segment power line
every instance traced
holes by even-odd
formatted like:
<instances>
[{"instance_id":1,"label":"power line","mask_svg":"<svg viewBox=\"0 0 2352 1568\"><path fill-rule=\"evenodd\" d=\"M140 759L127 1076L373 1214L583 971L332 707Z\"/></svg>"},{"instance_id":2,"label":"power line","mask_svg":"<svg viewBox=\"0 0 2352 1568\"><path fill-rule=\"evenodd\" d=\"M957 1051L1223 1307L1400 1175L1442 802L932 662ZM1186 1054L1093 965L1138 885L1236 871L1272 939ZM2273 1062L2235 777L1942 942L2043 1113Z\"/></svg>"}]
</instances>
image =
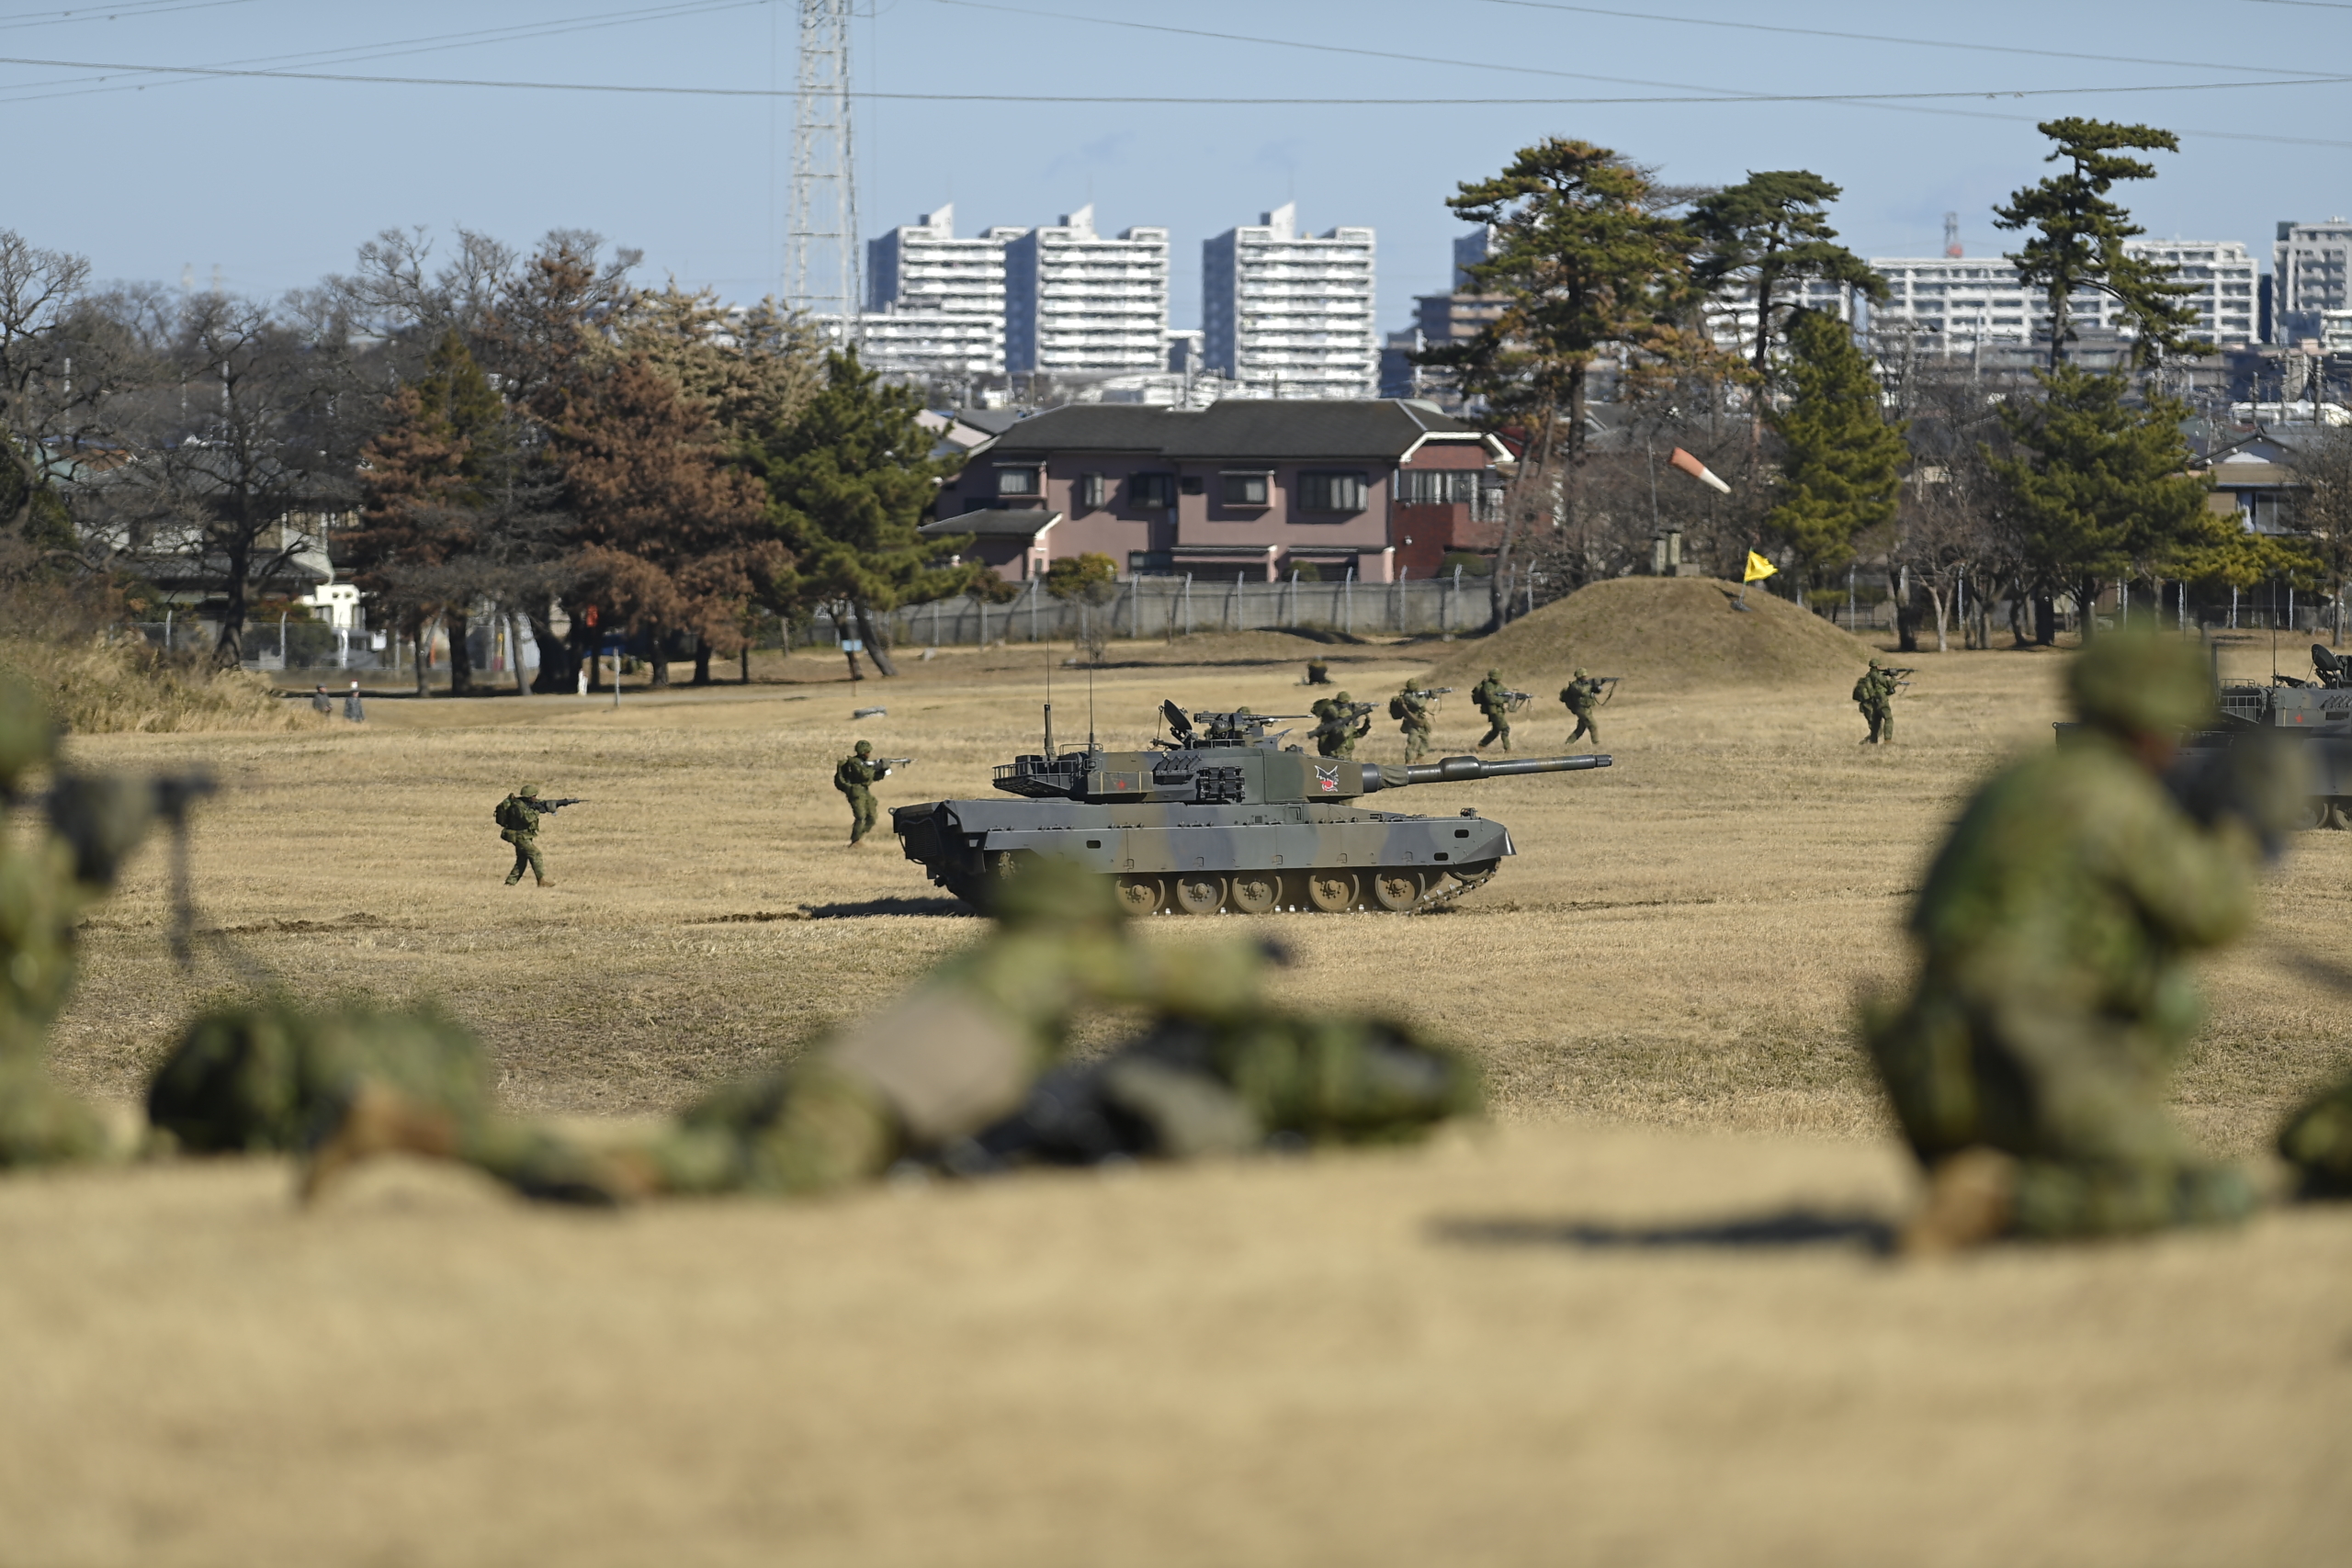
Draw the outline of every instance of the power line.
<instances>
[{"instance_id":1,"label":"power line","mask_svg":"<svg viewBox=\"0 0 2352 1568\"><path fill-rule=\"evenodd\" d=\"M2021 46L1973 43L1962 40L1927 39L1848 31L1647 13L1563 3L1559 0L1482 0L1486 4L1631 20L1888 44L1900 46L2018 55L2065 60L2143 64L2192 69L2222 69L2274 75L2290 74L2279 68L2232 64L2227 62L2123 56L2110 53L2054 51ZM2267 3L2310 4L2314 0L2267 0Z\"/></svg>"},{"instance_id":2,"label":"power line","mask_svg":"<svg viewBox=\"0 0 2352 1568\"><path fill-rule=\"evenodd\" d=\"M125 18L143 19L147 17L178 11L218 8L227 6L251 4L254 0L150 0L144 4L115 5L100 10L84 9L45 13L28 13L0 20L0 31L93 21L109 21Z\"/></svg>"},{"instance_id":3,"label":"power line","mask_svg":"<svg viewBox=\"0 0 2352 1568\"><path fill-rule=\"evenodd\" d=\"M289 63L349 63L455 49L531 39L657 20L671 20L722 11L766 6L774 0L687 0L684 3L569 17L558 22L521 24L315 51L219 62L219 68ZM52 98L137 89L114 86L60 92L15 92L0 98L0 103L44 101ZM70 87L74 83L105 79L83 77L21 85L28 88ZM201 73L213 67L188 67L178 73Z\"/></svg>"},{"instance_id":4,"label":"power line","mask_svg":"<svg viewBox=\"0 0 2352 1568\"><path fill-rule=\"evenodd\" d=\"M1233 107L1596 107L1662 105L1815 103L1894 103L2013 99L2345 85L2352 75L2337 73L2253 82L2204 82L1838 94L1695 93L1597 96L1334 96L1170 95L1057 95L1043 100L1035 94L856 91L852 96L868 99L929 102ZM520 90L763 99L782 94L783 89L426 77L251 68L186 66L0 56L0 63L102 73Z\"/></svg>"}]
</instances>

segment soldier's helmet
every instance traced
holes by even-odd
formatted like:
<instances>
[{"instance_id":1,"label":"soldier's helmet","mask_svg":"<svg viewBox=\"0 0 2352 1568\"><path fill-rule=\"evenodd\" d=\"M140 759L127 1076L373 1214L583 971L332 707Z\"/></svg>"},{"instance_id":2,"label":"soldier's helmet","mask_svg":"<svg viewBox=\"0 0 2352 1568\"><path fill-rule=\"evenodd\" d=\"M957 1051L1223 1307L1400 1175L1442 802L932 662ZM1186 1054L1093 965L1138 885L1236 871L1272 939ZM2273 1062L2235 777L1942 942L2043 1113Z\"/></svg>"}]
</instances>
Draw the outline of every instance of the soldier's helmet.
<instances>
[{"instance_id":1,"label":"soldier's helmet","mask_svg":"<svg viewBox=\"0 0 2352 1568\"><path fill-rule=\"evenodd\" d=\"M1487 673L1487 681L1495 682L1499 682L1499 671L1496 669L1490 669Z\"/></svg>"},{"instance_id":2,"label":"soldier's helmet","mask_svg":"<svg viewBox=\"0 0 2352 1568\"><path fill-rule=\"evenodd\" d=\"M1350 693L1343 689L1337 693L1333 700L1336 705L1344 705L1349 704L1351 700Z\"/></svg>"},{"instance_id":3,"label":"soldier's helmet","mask_svg":"<svg viewBox=\"0 0 2352 1568\"><path fill-rule=\"evenodd\" d=\"M2125 628L2099 637L2074 660L2068 671L2068 691L2078 716L2086 723L2125 733L2176 734L2211 720L2215 698L2206 655L2198 644L2143 629Z\"/></svg>"},{"instance_id":4,"label":"soldier's helmet","mask_svg":"<svg viewBox=\"0 0 2352 1568\"><path fill-rule=\"evenodd\" d=\"M13 677L0 675L0 793L11 792L23 773L50 760L54 753L56 728L46 703L33 686Z\"/></svg>"},{"instance_id":5,"label":"soldier's helmet","mask_svg":"<svg viewBox=\"0 0 2352 1568\"><path fill-rule=\"evenodd\" d=\"M1878 657L1871 657L1869 660L1869 667L1874 670L1883 668L1883 662Z\"/></svg>"},{"instance_id":6,"label":"soldier's helmet","mask_svg":"<svg viewBox=\"0 0 2352 1568\"><path fill-rule=\"evenodd\" d=\"M868 757L872 754L873 749L871 742L860 739L854 746L854 754L861 758Z\"/></svg>"},{"instance_id":7,"label":"soldier's helmet","mask_svg":"<svg viewBox=\"0 0 2352 1568\"><path fill-rule=\"evenodd\" d=\"M1578 680L1586 679L1588 675L1587 670L1582 667L1577 667L1573 672L1573 678Z\"/></svg>"},{"instance_id":8,"label":"soldier's helmet","mask_svg":"<svg viewBox=\"0 0 2352 1568\"><path fill-rule=\"evenodd\" d=\"M542 786L537 783L525 783L518 791L518 795L526 798L535 798L540 794Z\"/></svg>"},{"instance_id":9,"label":"soldier's helmet","mask_svg":"<svg viewBox=\"0 0 2352 1568\"><path fill-rule=\"evenodd\" d=\"M1071 931L1116 926L1125 917L1112 878L1092 873L1069 861L1046 857L1025 863L994 888L990 910L1004 930L1018 931Z\"/></svg>"}]
</instances>

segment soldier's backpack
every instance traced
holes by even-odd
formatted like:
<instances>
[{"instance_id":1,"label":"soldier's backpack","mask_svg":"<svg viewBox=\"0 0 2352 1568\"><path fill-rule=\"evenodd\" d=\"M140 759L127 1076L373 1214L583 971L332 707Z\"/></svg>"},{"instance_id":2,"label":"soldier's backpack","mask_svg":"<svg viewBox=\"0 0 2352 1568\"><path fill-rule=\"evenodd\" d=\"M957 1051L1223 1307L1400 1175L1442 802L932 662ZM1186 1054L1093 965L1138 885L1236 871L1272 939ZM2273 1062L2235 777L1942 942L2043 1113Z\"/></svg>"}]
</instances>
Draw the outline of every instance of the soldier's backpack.
<instances>
[{"instance_id":1,"label":"soldier's backpack","mask_svg":"<svg viewBox=\"0 0 2352 1568\"><path fill-rule=\"evenodd\" d=\"M1875 672L1864 674L1854 686L1851 700L1860 703L1869 702L1877 695Z\"/></svg>"},{"instance_id":2,"label":"soldier's backpack","mask_svg":"<svg viewBox=\"0 0 2352 1568\"><path fill-rule=\"evenodd\" d=\"M529 832L533 826L524 815L523 808L516 797L509 795L493 810L494 820L503 829L519 832Z\"/></svg>"},{"instance_id":3,"label":"soldier's backpack","mask_svg":"<svg viewBox=\"0 0 2352 1568\"><path fill-rule=\"evenodd\" d=\"M1409 716L1404 698L1400 694L1390 697L1388 705L1388 716L1393 720L1404 720Z\"/></svg>"}]
</instances>

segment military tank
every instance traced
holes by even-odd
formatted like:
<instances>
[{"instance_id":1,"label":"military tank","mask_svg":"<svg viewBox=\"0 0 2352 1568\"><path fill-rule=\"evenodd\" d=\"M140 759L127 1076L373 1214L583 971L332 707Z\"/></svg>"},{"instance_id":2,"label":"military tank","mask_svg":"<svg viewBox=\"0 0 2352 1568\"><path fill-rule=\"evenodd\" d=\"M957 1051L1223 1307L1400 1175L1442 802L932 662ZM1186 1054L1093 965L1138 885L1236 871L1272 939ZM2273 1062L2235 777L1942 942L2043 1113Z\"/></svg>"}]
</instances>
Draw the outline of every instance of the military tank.
<instances>
[{"instance_id":1,"label":"military tank","mask_svg":"<svg viewBox=\"0 0 2352 1568\"><path fill-rule=\"evenodd\" d=\"M2309 681L2276 673L2267 686L2254 682L2216 682L2222 728L2188 737L2186 747L2192 751L2224 747L2234 735L2252 728L2275 728L2304 738L2313 786L2301 826L2306 829L2344 825L2352 810L2352 662L2316 642L2310 647L2315 679Z\"/></svg>"},{"instance_id":2,"label":"military tank","mask_svg":"<svg viewBox=\"0 0 2352 1568\"><path fill-rule=\"evenodd\" d=\"M1467 807L1456 818L1361 807L1363 796L1412 786L1610 767L1612 758L1600 754L1490 761L1464 755L1405 766L1314 757L1271 728L1295 716L1184 711L1170 701L1159 710L1171 738L1155 738L1148 751L1109 751L1093 743L1057 752L1048 711L1045 749L995 769L994 788L1013 798L939 801L892 807L892 825L906 855L957 897L985 911L991 885L1039 856L1070 860L1116 880L1120 899L1133 914L1263 914L1283 909L1428 911L1483 885L1514 850L1508 829Z\"/></svg>"}]
</instances>

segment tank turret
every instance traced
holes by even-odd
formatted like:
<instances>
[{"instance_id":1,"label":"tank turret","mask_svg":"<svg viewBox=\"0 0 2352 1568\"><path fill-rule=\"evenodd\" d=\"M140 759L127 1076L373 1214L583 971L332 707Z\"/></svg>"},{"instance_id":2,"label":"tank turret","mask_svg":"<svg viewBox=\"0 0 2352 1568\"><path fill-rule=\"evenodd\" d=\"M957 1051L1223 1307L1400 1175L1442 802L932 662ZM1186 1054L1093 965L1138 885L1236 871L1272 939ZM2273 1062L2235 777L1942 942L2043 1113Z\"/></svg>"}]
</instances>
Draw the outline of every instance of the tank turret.
<instances>
[{"instance_id":1,"label":"tank turret","mask_svg":"<svg viewBox=\"0 0 2352 1568\"><path fill-rule=\"evenodd\" d=\"M995 770L994 788L1018 799L942 801L893 808L893 826L906 854L961 899L985 909L992 879L1017 874L1023 861L1049 855L1091 866L1118 881L1122 900L1136 913L1263 913L1299 907L1329 912L1363 908L1411 912L1447 902L1486 881L1514 850L1507 829L1470 809L1453 818L1361 807L1363 796L1417 785L1610 767L1606 754L1489 761L1467 755L1402 766L1313 756L1272 727L1308 716L1194 711L1164 702L1160 713L1170 734L1140 752L1086 748L1025 754Z\"/></svg>"}]
</instances>

